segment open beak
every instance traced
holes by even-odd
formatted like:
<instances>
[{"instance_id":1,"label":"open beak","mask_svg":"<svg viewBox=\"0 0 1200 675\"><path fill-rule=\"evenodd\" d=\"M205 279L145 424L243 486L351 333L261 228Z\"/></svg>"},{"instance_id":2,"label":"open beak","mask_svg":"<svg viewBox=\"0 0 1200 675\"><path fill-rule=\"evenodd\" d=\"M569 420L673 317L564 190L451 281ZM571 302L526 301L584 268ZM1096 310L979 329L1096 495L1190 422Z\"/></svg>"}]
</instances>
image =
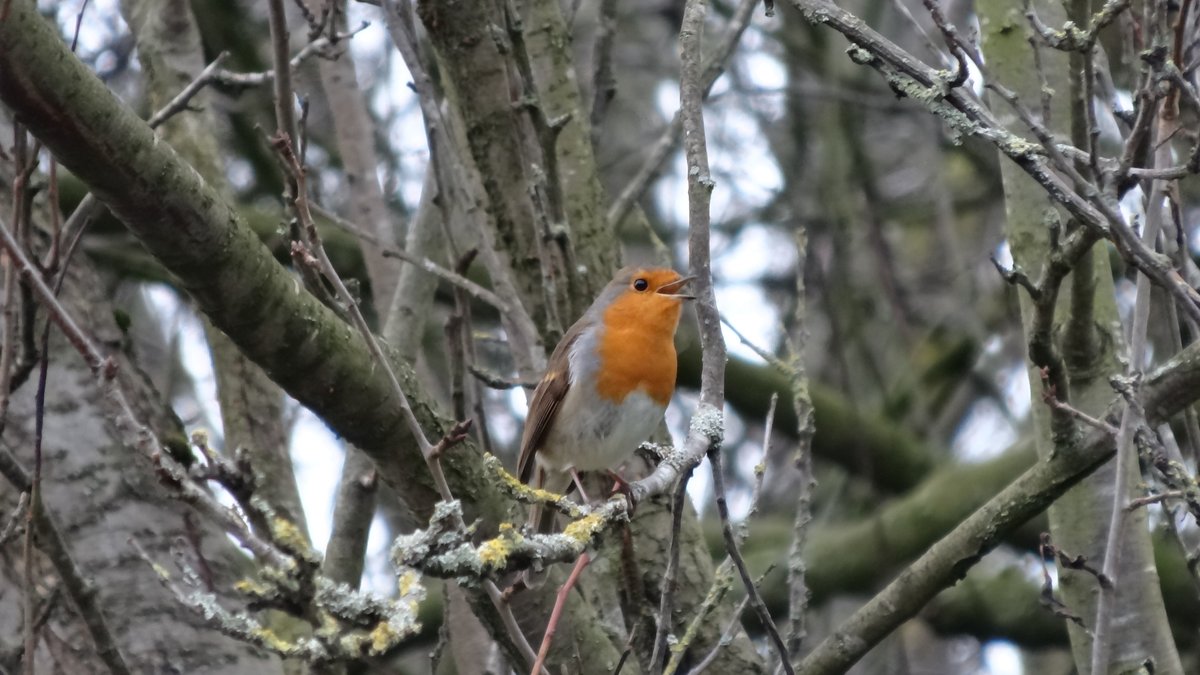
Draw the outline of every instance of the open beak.
<instances>
[{"instance_id":1,"label":"open beak","mask_svg":"<svg viewBox=\"0 0 1200 675\"><path fill-rule=\"evenodd\" d=\"M696 278L693 276L687 276L659 287L655 293L684 300L694 300L694 296L678 292L683 287Z\"/></svg>"}]
</instances>

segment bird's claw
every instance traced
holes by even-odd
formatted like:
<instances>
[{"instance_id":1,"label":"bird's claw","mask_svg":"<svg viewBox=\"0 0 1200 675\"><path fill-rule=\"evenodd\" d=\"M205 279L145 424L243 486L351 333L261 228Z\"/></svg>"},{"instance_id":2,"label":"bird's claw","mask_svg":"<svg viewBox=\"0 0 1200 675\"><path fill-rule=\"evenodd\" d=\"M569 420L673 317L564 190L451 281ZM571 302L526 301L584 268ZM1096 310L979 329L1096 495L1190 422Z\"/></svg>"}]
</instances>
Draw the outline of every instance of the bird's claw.
<instances>
[{"instance_id":1,"label":"bird's claw","mask_svg":"<svg viewBox=\"0 0 1200 675\"><path fill-rule=\"evenodd\" d=\"M634 497L632 486L622 476L611 470L607 472L614 482L610 495L622 494L626 499L629 514L632 515L636 506L636 501Z\"/></svg>"}]
</instances>

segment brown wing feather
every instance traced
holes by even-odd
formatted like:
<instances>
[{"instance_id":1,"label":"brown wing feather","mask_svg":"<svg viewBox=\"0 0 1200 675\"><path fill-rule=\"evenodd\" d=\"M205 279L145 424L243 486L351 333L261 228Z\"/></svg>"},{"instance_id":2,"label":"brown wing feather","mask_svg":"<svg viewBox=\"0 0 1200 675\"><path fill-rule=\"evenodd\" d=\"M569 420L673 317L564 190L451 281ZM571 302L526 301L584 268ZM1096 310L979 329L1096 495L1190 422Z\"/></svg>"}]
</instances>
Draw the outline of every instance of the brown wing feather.
<instances>
[{"instance_id":1,"label":"brown wing feather","mask_svg":"<svg viewBox=\"0 0 1200 675\"><path fill-rule=\"evenodd\" d=\"M587 324L582 318L570 328L558 344L549 361L547 371L539 383L531 400L522 438L518 467L518 475L523 482L529 483L536 465L534 458L538 448L544 440L557 411L570 386L570 361L569 356L572 345L579 337Z\"/></svg>"}]
</instances>

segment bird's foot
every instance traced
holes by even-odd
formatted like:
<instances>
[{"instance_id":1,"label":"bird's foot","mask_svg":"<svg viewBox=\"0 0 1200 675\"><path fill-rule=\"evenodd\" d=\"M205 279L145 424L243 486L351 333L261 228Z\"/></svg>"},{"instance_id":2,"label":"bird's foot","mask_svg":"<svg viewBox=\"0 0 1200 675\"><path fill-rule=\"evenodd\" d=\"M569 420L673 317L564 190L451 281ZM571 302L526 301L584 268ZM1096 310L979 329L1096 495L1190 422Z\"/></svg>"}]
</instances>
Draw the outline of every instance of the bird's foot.
<instances>
[{"instance_id":1,"label":"bird's foot","mask_svg":"<svg viewBox=\"0 0 1200 675\"><path fill-rule=\"evenodd\" d=\"M610 495L621 494L625 496L627 503L629 515L632 515L636 506L631 485L619 474L609 469L608 474L614 482Z\"/></svg>"}]
</instances>

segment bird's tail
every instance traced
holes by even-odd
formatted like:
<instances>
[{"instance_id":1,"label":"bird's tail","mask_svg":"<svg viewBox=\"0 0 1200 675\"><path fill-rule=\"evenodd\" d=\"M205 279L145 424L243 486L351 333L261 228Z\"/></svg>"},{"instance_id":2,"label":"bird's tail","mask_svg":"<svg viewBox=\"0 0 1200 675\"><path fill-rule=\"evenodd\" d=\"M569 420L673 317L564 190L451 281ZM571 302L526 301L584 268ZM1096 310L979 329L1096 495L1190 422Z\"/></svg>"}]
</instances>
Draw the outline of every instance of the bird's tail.
<instances>
[{"instance_id":1,"label":"bird's tail","mask_svg":"<svg viewBox=\"0 0 1200 675\"><path fill-rule=\"evenodd\" d=\"M540 466L536 468L532 487L557 494L566 494L573 485L572 478L569 472L548 470L544 467ZM540 534L548 534L554 531L556 513L554 509L548 508L543 503L536 503L530 506L528 521L528 528L533 532Z\"/></svg>"},{"instance_id":2,"label":"bird's tail","mask_svg":"<svg viewBox=\"0 0 1200 675\"><path fill-rule=\"evenodd\" d=\"M540 466L535 469L535 475L531 487L559 494L565 494L573 485L572 476L567 472L550 470ZM555 531L556 511L541 503L536 503L530 506L528 521L528 527L530 531L540 534L548 534ZM536 572L532 570L527 570L521 574L525 587L532 589L540 587L545 581L546 575L544 571Z\"/></svg>"}]
</instances>

